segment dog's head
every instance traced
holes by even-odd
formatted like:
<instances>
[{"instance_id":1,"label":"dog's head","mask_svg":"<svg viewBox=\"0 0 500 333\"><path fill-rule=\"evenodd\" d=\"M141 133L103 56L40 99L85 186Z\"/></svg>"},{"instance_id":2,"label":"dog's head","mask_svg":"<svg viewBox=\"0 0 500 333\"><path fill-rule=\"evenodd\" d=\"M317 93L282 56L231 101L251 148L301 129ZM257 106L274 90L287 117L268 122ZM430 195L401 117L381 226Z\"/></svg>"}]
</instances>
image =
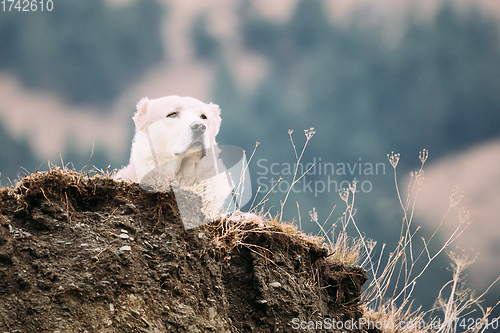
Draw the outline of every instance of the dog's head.
<instances>
[{"instance_id":1,"label":"dog's head","mask_svg":"<svg viewBox=\"0 0 500 333\"><path fill-rule=\"evenodd\" d=\"M165 149L167 154L174 158L183 156L190 153L201 153L203 158L207 149L216 144L215 138L219 130L221 122L219 106L211 103L207 104L191 97L168 96L157 99L142 98L137 105L137 111L133 118L136 126L136 132L148 129L152 125L160 121L162 125L160 133L154 134L162 137L156 138L163 142L161 149Z\"/></svg>"}]
</instances>

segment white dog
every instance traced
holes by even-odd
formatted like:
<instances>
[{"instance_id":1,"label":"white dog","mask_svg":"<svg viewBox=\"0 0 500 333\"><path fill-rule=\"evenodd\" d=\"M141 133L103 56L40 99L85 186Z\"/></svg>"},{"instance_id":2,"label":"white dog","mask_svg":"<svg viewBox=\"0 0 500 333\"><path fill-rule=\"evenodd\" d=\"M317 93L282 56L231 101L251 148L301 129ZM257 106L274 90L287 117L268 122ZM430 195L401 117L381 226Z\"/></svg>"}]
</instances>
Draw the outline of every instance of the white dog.
<instances>
[{"instance_id":1,"label":"white dog","mask_svg":"<svg viewBox=\"0 0 500 333\"><path fill-rule=\"evenodd\" d=\"M206 104L192 97L169 96L157 99L142 98L137 105L137 111L133 118L135 125L135 134L132 145L129 165L118 171L114 179L135 182L158 188L168 189L172 186L193 189L201 194L204 202L204 210L205 215L220 209L224 202L231 193L232 185L229 174L217 156L218 151L215 139L221 123L220 110L219 106L211 103Z\"/></svg>"}]
</instances>

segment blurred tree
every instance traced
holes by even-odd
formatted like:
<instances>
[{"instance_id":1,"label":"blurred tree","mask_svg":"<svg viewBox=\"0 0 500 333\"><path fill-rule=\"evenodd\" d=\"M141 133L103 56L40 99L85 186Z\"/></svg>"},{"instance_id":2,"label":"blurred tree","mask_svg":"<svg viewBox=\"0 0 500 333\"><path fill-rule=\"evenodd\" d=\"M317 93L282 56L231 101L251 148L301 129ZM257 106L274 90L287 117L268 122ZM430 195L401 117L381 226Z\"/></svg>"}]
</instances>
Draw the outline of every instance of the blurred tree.
<instances>
[{"instance_id":1,"label":"blurred tree","mask_svg":"<svg viewBox=\"0 0 500 333\"><path fill-rule=\"evenodd\" d=\"M270 123L282 123L292 114L297 117L306 114L308 119L321 119L317 126L321 141L344 142L335 148L335 155L344 160L354 158L353 153L364 156L383 156L383 151L397 150L411 156L426 146L433 154L440 155L480 141L498 136L500 132L496 124L500 123L500 49L498 23L473 9L461 12L446 1L429 23L418 23L409 17L407 29L400 41L391 47L384 40L384 35L376 29L355 22L343 28L329 24L320 1L299 1L290 21L281 24L268 21L249 8L242 12L242 34L247 47L264 55L269 61L272 86L267 79L246 104L251 105L264 98L282 105L271 108L282 112L268 112L266 117L276 119ZM259 106L249 110L257 115L265 109ZM279 99L295 101L286 105ZM311 151L316 156L320 152ZM358 16L356 22L362 22Z\"/></svg>"},{"instance_id":2,"label":"blurred tree","mask_svg":"<svg viewBox=\"0 0 500 333\"><path fill-rule=\"evenodd\" d=\"M449 3L445 3L437 13L430 25L424 25L410 22L406 33L396 49L391 53L376 90L377 106L375 110L380 128L387 131L391 128L399 134L388 138L389 144L401 147L407 151L414 151L425 146L435 154L440 155L499 135L500 131L495 124L500 123L500 52L498 23L474 10L461 13Z\"/></svg>"},{"instance_id":3,"label":"blurred tree","mask_svg":"<svg viewBox=\"0 0 500 333\"><path fill-rule=\"evenodd\" d=\"M14 12L4 13L0 25L0 68L20 77L23 83L29 87L52 90L58 93L70 102L92 104L109 103L145 69L163 57L163 49L160 29L163 18L162 8L156 0L135 1L126 6L108 7L104 0L90 0L84 1L70 0L57 3L52 12Z\"/></svg>"},{"instance_id":4,"label":"blurred tree","mask_svg":"<svg viewBox=\"0 0 500 333\"><path fill-rule=\"evenodd\" d=\"M329 38L332 31L332 27L328 21L327 13L321 0L300 0L298 3L293 15L286 26L286 30L290 35L298 52L299 52L313 48L324 42Z\"/></svg>"},{"instance_id":5,"label":"blurred tree","mask_svg":"<svg viewBox=\"0 0 500 333\"><path fill-rule=\"evenodd\" d=\"M242 33L246 47L250 49L264 54L269 57L273 57L276 51L276 47L282 40L282 27L277 24L261 18L255 19L250 19L248 18L242 21Z\"/></svg>"},{"instance_id":6,"label":"blurred tree","mask_svg":"<svg viewBox=\"0 0 500 333\"><path fill-rule=\"evenodd\" d=\"M19 176L23 176L27 172L35 172L40 166L42 161L38 161L28 143L24 140L14 139L5 129L0 121L0 160L1 186L8 186L12 183L8 181L14 182Z\"/></svg>"},{"instance_id":7,"label":"blurred tree","mask_svg":"<svg viewBox=\"0 0 500 333\"><path fill-rule=\"evenodd\" d=\"M206 60L214 60L218 59L221 55L221 45L217 38L210 32L208 25L208 17L205 15L199 15L194 21L191 31L191 37L193 41L195 50L195 55L201 59Z\"/></svg>"}]
</instances>

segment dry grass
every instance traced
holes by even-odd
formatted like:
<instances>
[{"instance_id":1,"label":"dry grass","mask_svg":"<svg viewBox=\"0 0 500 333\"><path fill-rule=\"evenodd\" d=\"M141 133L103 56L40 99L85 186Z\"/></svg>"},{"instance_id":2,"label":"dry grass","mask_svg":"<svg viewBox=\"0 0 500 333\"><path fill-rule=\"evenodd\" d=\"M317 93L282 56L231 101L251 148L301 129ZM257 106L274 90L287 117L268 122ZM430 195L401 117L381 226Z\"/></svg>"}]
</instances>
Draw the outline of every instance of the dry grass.
<instances>
[{"instance_id":1,"label":"dry grass","mask_svg":"<svg viewBox=\"0 0 500 333\"><path fill-rule=\"evenodd\" d=\"M366 267L373 277L363 295L363 299L365 306L365 316L373 321L394 323L396 325L384 327L383 332L455 332L460 321L466 316L478 310L482 312L470 332L484 332L488 326L487 319L493 308L483 309L479 303L489 289L477 298L470 291L464 288L463 270L475 260L468 259L467 255L458 255L448 251L449 247L464 232L471 222L468 211L458 210L458 222L455 229L433 254L429 248L429 245L440 228L452 211L459 203L464 194L458 194L457 189L452 191L449 207L447 212L437 228L429 239L421 238L422 243L420 252L416 250L415 238L419 231L419 227L412 227L414 209L419 190L424 178L423 168L429 154L425 149L418 155L422 165L418 171L412 173L407 196L403 199L398 186L396 170L400 155L392 153L387 157L394 170L394 180L396 189L403 215L400 236L396 248L387 255L385 253L386 248L385 243L381 248L379 258L374 261L371 255L373 247L367 246L353 218L352 222L358 231L360 239L363 244L362 249L367 255ZM419 279L427 270L432 262L443 252L447 252L452 262L453 278L439 291L434 308L425 312L422 308L412 309L414 289ZM419 270L415 268L418 261L423 262L423 268ZM413 323L400 327L397 323ZM385 259L387 263L381 268L381 264Z\"/></svg>"},{"instance_id":2,"label":"dry grass","mask_svg":"<svg viewBox=\"0 0 500 333\"><path fill-rule=\"evenodd\" d=\"M314 244L320 246L324 244L324 238L318 236L308 235L300 231L295 224L283 222L276 219L268 220L261 215L253 213L246 213L238 211L231 215L223 218L207 226L211 232L213 243L219 248L224 248L226 252L230 252L233 247L240 246L248 246L245 240L249 235L263 233L283 234L292 236L297 240L307 244Z\"/></svg>"},{"instance_id":3,"label":"dry grass","mask_svg":"<svg viewBox=\"0 0 500 333\"><path fill-rule=\"evenodd\" d=\"M416 172L412 172L405 198L401 193L398 183L397 170L400 154L388 154L389 162L393 168L395 188L402 211L402 216L399 239L395 241L396 247L388 253L387 245L383 244L378 250L377 258L373 258L377 242L366 238L358 227L354 217L356 213L355 205L356 184L354 183L339 193L341 199L345 204L345 208L339 219L328 228L325 227L336 207L334 207L325 221L320 224L315 208L309 212L311 220L318 225L321 237L306 236L312 241L328 248L334 259L347 265L359 265L365 268L372 277L362 296L362 302L366 319L373 322L388 323L380 331L385 332L455 332L463 319L472 313L476 313L477 322L467 332L483 332L500 318L489 318L492 311L500 302L491 307L484 309L480 304L483 297L500 278L494 281L486 291L477 297L469 290L464 287L463 270L473 262L467 255L457 255L448 249L463 233L471 223L469 213L462 209L458 210L458 219L456 227L434 253L428 247L445 221L456 208L463 196L456 187L452 192L447 212L429 239L418 237L419 228L412 225L419 189L424 180L424 166L428 157L428 152L425 148L419 155L421 166ZM420 308L413 309L413 293L420 277L425 274L430 265L443 252L449 255L454 276L438 293L434 307L427 311ZM299 211L299 227L282 222L283 212L293 186L308 172L297 174L297 167L290 187L281 203L279 212L274 218L262 209L272 188L253 209L260 208L258 216L262 222L261 230L284 232L302 237L299 205L296 206ZM309 141L315 133L312 128L305 131L306 142L298 155L292 136L293 131L288 131L298 166ZM346 229L349 225L354 226L358 237L348 236ZM416 265L418 261L423 268L417 270Z\"/></svg>"}]
</instances>

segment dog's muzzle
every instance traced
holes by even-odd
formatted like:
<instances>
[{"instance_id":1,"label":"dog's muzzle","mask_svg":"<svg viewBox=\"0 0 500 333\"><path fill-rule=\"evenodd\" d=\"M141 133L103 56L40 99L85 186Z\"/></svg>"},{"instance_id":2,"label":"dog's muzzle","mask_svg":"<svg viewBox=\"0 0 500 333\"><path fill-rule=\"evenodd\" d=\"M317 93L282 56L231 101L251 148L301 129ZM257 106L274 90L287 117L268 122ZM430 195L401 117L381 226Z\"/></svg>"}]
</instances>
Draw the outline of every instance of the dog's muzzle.
<instances>
[{"instance_id":1,"label":"dog's muzzle","mask_svg":"<svg viewBox=\"0 0 500 333\"><path fill-rule=\"evenodd\" d=\"M200 122L196 122L191 124L192 136L191 142L188 147L186 151L191 155L200 155L200 159L206 156L206 151L204 141L204 134L206 130L206 125Z\"/></svg>"}]
</instances>

